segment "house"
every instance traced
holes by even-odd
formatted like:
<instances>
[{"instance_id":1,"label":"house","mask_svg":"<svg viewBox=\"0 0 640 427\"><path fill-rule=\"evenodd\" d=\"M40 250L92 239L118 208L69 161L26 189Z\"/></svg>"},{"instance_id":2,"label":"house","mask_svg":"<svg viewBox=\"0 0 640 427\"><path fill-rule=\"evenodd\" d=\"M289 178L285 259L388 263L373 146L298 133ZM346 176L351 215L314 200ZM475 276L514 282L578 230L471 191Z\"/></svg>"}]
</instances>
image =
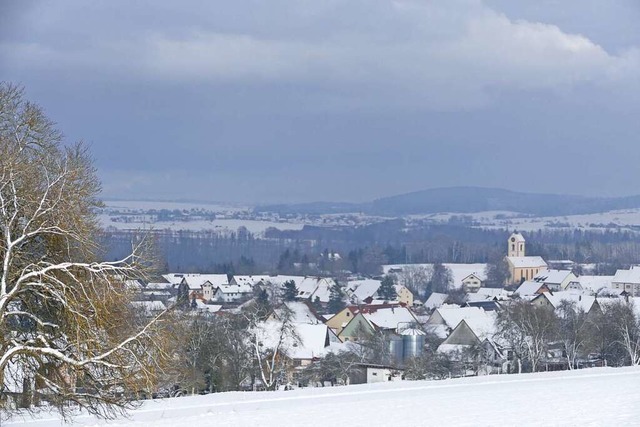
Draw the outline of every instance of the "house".
<instances>
[{"instance_id":1,"label":"house","mask_svg":"<svg viewBox=\"0 0 640 427\"><path fill-rule=\"evenodd\" d=\"M206 286L203 284L203 296L206 301L213 301L221 303L229 303L247 299L253 297L253 287L247 284L239 285L235 284L221 285L215 288L211 294L209 294L211 287L210 282L206 282Z\"/></svg>"},{"instance_id":2,"label":"house","mask_svg":"<svg viewBox=\"0 0 640 427\"><path fill-rule=\"evenodd\" d=\"M590 313L592 309L599 308L599 303L595 297L568 291L562 292L546 292L539 295L530 301L532 305L540 307L549 307L555 309L559 308L564 300L575 304L576 308L583 310L586 313Z\"/></svg>"},{"instance_id":3,"label":"house","mask_svg":"<svg viewBox=\"0 0 640 427\"><path fill-rule=\"evenodd\" d=\"M332 344L340 343L340 341L333 331L324 324L294 323L295 334L299 338L299 342L293 344L287 351L287 355L293 362L293 367L302 367L310 365L313 361L321 357L326 353L324 350Z\"/></svg>"},{"instance_id":4,"label":"house","mask_svg":"<svg viewBox=\"0 0 640 427\"><path fill-rule=\"evenodd\" d=\"M424 325L426 330L435 334L441 338L446 338L460 322L461 320L477 316L481 316L484 311L482 308L474 307L466 307L453 306L449 307L442 307L435 310Z\"/></svg>"},{"instance_id":5,"label":"house","mask_svg":"<svg viewBox=\"0 0 640 427\"><path fill-rule=\"evenodd\" d=\"M351 305L346 307L345 308L328 319L325 322L335 333L339 335L343 328L347 326L359 311L359 307Z\"/></svg>"},{"instance_id":6,"label":"house","mask_svg":"<svg viewBox=\"0 0 640 427\"><path fill-rule=\"evenodd\" d=\"M348 281L346 287L346 291L353 304L363 304L368 298L369 302L373 299L381 285L381 280L365 279L361 280Z\"/></svg>"},{"instance_id":7,"label":"house","mask_svg":"<svg viewBox=\"0 0 640 427\"><path fill-rule=\"evenodd\" d=\"M273 287L271 293L280 291L285 283L291 281L295 283L298 293L296 298L306 300L313 302L317 299L324 304L329 302L332 287L337 284L333 278L327 278L307 276L299 276L277 275L275 276L266 276L261 278L259 284L266 288Z\"/></svg>"},{"instance_id":8,"label":"house","mask_svg":"<svg viewBox=\"0 0 640 427\"><path fill-rule=\"evenodd\" d=\"M253 287L263 282L268 280L270 276L266 275L234 275L229 283L233 285L247 285Z\"/></svg>"},{"instance_id":9,"label":"house","mask_svg":"<svg viewBox=\"0 0 640 427\"><path fill-rule=\"evenodd\" d=\"M485 270L481 272L475 272L470 274L461 280L463 289L466 293L474 293L478 291L483 286L486 281L486 275Z\"/></svg>"},{"instance_id":10,"label":"house","mask_svg":"<svg viewBox=\"0 0 640 427\"><path fill-rule=\"evenodd\" d=\"M352 370L352 372L349 376L349 384L379 383L383 382L402 381L402 376L404 371L395 367L384 365L362 363L358 363Z\"/></svg>"},{"instance_id":11,"label":"house","mask_svg":"<svg viewBox=\"0 0 640 427\"><path fill-rule=\"evenodd\" d=\"M499 372L506 369L505 365L507 361L503 349L495 342L494 337L496 333L495 320L495 313L482 310L477 310L460 321L445 340L441 344L436 351L449 354L455 359L465 363L475 362L482 362L486 369L483 373L487 373ZM479 355L478 350L483 354Z\"/></svg>"},{"instance_id":12,"label":"house","mask_svg":"<svg viewBox=\"0 0 640 427\"><path fill-rule=\"evenodd\" d=\"M347 282L346 290L353 304L360 304L364 303L369 304L374 300L379 300L378 290L381 285L381 280L365 279ZM396 293L396 297L394 301L405 305L412 306L414 299L413 293L406 287L400 284L394 285Z\"/></svg>"},{"instance_id":13,"label":"house","mask_svg":"<svg viewBox=\"0 0 640 427\"><path fill-rule=\"evenodd\" d=\"M502 307L498 301L492 300L487 300L483 301L473 301L465 303L465 307L477 307L483 309L485 312L496 311L500 310Z\"/></svg>"},{"instance_id":14,"label":"house","mask_svg":"<svg viewBox=\"0 0 640 427\"><path fill-rule=\"evenodd\" d=\"M437 293L433 292L427 299L424 304L424 307L428 310L434 310L442 306L446 301L449 295L441 293Z\"/></svg>"},{"instance_id":15,"label":"house","mask_svg":"<svg viewBox=\"0 0 640 427\"><path fill-rule=\"evenodd\" d=\"M145 314L145 316L154 317L166 310L166 307L164 303L160 301L132 301L131 303L132 307L141 312Z\"/></svg>"},{"instance_id":16,"label":"house","mask_svg":"<svg viewBox=\"0 0 640 427\"><path fill-rule=\"evenodd\" d=\"M569 270L552 270L546 269L540 271L532 280L532 281L544 284L551 291L556 292L566 290L570 288L577 289L581 289L580 285L570 285L577 280L577 276Z\"/></svg>"},{"instance_id":17,"label":"house","mask_svg":"<svg viewBox=\"0 0 640 427\"><path fill-rule=\"evenodd\" d=\"M172 288L176 290L181 286L188 288L189 299L198 298L202 298L208 301L213 299L215 289L220 286L229 284L228 278L226 274L196 274L174 273L163 275L163 276L168 282L172 284Z\"/></svg>"},{"instance_id":18,"label":"house","mask_svg":"<svg viewBox=\"0 0 640 427\"><path fill-rule=\"evenodd\" d=\"M611 288L616 291L620 292L625 291L632 297L636 297L640 296L640 266L633 266L627 270L617 270L611 282Z\"/></svg>"},{"instance_id":19,"label":"house","mask_svg":"<svg viewBox=\"0 0 640 427\"><path fill-rule=\"evenodd\" d=\"M576 281L580 286L581 289L592 294L597 295L604 291L612 290L612 283L615 276L602 276L585 275L577 277Z\"/></svg>"},{"instance_id":20,"label":"house","mask_svg":"<svg viewBox=\"0 0 640 427\"><path fill-rule=\"evenodd\" d=\"M338 335L339 339L343 342L352 341L359 341L374 334L376 329L374 325L365 318L362 313L357 312L348 324L343 327Z\"/></svg>"},{"instance_id":21,"label":"house","mask_svg":"<svg viewBox=\"0 0 640 427\"><path fill-rule=\"evenodd\" d=\"M300 324L324 324L323 319L318 315L308 301L289 301L284 303L278 308L276 308L268 318L268 320L282 320L284 316L284 308L290 312L292 322Z\"/></svg>"},{"instance_id":22,"label":"house","mask_svg":"<svg viewBox=\"0 0 640 427\"><path fill-rule=\"evenodd\" d=\"M409 308L396 304L382 304L378 305L368 305L359 307L348 324L343 327L338 336L342 342L356 340L364 335L370 335L377 331L392 331L396 332L401 328L419 323L417 319Z\"/></svg>"},{"instance_id":23,"label":"house","mask_svg":"<svg viewBox=\"0 0 640 427\"><path fill-rule=\"evenodd\" d=\"M282 322L278 320L267 320L260 323L253 328L252 333L260 344L260 346L266 349L273 349L278 348L280 357L285 357L292 362L292 367L297 368L307 366L320 357L325 354L325 349L333 343L339 343L337 336L325 324L291 323L291 331L283 335L282 330Z\"/></svg>"},{"instance_id":24,"label":"house","mask_svg":"<svg viewBox=\"0 0 640 427\"><path fill-rule=\"evenodd\" d=\"M492 300L493 301L501 301L508 300L512 296L513 292L508 291L502 288L488 288L484 287L473 293L468 293L466 296L466 302L472 302Z\"/></svg>"},{"instance_id":25,"label":"house","mask_svg":"<svg viewBox=\"0 0 640 427\"><path fill-rule=\"evenodd\" d=\"M518 287L514 293L520 296L521 298L530 299L542 293L550 291L548 287L543 283L538 282L531 280L524 282Z\"/></svg>"},{"instance_id":26,"label":"house","mask_svg":"<svg viewBox=\"0 0 640 427\"><path fill-rule=\"evenodd\" d=\"M539 256L525 256L526 243L522 234L515 232L508 238L508 254L506 258L509 269L509 283L513 284L517 284L524 280L531 280L542 270L547 268L546 262Z\"/></svg>"}]
</instances>

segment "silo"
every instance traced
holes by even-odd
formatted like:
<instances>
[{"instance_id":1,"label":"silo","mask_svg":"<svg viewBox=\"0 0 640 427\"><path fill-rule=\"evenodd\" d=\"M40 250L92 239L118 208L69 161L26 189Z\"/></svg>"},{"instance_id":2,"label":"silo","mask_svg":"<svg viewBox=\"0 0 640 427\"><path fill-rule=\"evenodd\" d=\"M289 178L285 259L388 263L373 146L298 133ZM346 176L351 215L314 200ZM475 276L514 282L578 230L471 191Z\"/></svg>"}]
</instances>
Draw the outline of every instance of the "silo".
<instances>
[{"instance_id":1,"label":"silo","mask_svg":"<svg viewBox=\"0 0 640 427\"><path fill-rule=\"evenodd\" d=\"M414 328L410 328L405 330L401 332L403 344L403 356L405 362L411 358L419 356L423 353L425 343L425 339L426 335L424 331Z\"/></svg>"},{"instance_id":2,"label":"silo","mask_svg":"<svg viewBox=\"0 0 640 427\"><path fill-rule=\"evenodd\" d=\"M402 337L398 335L394 334L389 334L389 347L390 363L391 363L397 366L401 365L403 361L403 352L404 342Z\"/></svg>"}]
</instances>

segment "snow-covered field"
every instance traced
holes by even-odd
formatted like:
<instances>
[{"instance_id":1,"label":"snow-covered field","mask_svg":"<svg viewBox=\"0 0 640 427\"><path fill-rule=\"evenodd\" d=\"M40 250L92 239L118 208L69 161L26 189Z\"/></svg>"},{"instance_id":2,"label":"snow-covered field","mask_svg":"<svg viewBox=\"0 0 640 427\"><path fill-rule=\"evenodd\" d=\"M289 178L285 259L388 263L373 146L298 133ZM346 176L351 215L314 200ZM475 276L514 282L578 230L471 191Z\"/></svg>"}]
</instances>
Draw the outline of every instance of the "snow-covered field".
<instances>
[{"instance_id":1,"label":"snow-covered field","mask_svg":"<svg viewBox=\"0 0 640 427\"><path fill-rule=\"evenodd\" d=\"M454 216L471 218L479 227L498 229L517 229L521 231L532 231L563 228L568 229L575 228L589 230L602 230L613 227L618 227L622 229L635 229L640 228L640 209L626 209L599 213L576 215L545 217L536 217L505 211L493 211L465 214L445 213L420 216L416 215L408 218L416 220L420 219L437 222L446 222Z\"/></svg>"},{"instance_id":2,"label":"snow-covered field","mask_svg":"<svg viewBox=\"0 0 640 427\"><path fill-rule=\"evenodd\" d=\"M462 378L442 381L399 382L342 387L297 390L293 391L249 393L225 393L194 397L149 401L131 413L131 418L107 422L86 416L77 417L73 426L212 426L321 426L336 425L373 427L378 426L477 426L481 425L508 426L536 425L607 426L640 425L640 368L597 368L578 371ZM15 426L20 425L50 427L63 425L58 418L46 418L39 420L15 420L2 426Z\"/></svg>"}]
</instances>

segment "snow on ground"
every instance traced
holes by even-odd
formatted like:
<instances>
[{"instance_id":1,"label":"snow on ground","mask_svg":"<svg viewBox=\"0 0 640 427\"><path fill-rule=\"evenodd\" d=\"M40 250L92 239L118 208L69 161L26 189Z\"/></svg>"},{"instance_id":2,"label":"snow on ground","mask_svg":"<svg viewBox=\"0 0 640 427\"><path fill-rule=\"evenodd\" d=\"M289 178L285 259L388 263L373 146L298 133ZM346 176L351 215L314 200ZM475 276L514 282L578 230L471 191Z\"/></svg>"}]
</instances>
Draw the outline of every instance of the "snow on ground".
<instances>
[{"instance_id":1,"label":"snow on ground","mask_svg":"<svg viewBox=\"0 0 640 427\"><path fill-rule=\"evenodd\" d=\"M546 373L474 377L437 381L399 382L328 388L306 389L292 391L247 393L240 392L151 401L131 412L130 418L107 422L87 416L77 417L74 426L217 426L311 426L346 425L350 427L408 426L551 425L607 426L636 425L640 422L640 368L602 368ZM2 426L54 427L63 425L58 418L36 420L15 420Z\"/></svg>"},{"instance_id":2,"label":"snow on ground","mask_svg":"<svg viewBox=\"0 0 640 427\"><path fill-rule=\"evenodd\" d=\"M475 223L476 227L492 229L517 229L521 231L533 231L549 229L576 228L591 230L604 230L612 226L627 229L632 229L640 227L640 209L626 209L598 213L574 215L542 217L530 215L526 215L505 211L491 211L465 214L453 213L442 213L423 216L412 216L408 218L423 219L436 222L448 222L453 216L470 218Z\"/></svg>"}]
</instances>

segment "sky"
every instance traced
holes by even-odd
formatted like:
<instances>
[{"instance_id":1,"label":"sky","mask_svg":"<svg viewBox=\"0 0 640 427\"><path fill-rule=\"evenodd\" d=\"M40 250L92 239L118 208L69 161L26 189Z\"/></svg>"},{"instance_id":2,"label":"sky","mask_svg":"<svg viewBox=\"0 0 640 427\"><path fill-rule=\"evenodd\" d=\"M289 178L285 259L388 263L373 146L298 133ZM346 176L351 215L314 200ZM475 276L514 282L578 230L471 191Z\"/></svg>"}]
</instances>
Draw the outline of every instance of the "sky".
<instances>
[{"instance_id":1,"label":"sky","mask_svg":"<svg viewBox=\"0 0 640 427\"><path fill-rule=\"evenodd\" d=\"M362 201L429 188L467 185L506 188L519 191L606 196L640 194L640 24L640 3L636 0L298 0L80 1L0 0L0 79L23 84L27 98L41 105L70 141L88 142L103 183L103 198L221 201L251 203L329 201Z\"/></svg>"}]
</instances>

